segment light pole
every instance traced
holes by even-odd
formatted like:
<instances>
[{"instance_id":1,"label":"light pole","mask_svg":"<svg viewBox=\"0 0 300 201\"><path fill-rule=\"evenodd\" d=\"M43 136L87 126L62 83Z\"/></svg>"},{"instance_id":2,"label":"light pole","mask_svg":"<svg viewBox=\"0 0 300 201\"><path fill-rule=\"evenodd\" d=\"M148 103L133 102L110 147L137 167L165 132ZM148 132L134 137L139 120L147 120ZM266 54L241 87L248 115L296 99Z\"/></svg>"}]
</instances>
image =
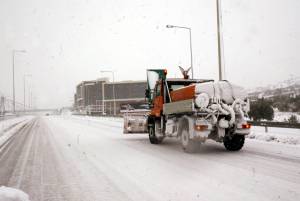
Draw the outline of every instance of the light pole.
<instances>
[{"instance_id":1,"label":"light pole","mask_svg":"<svg viewBox=\"0 0 300 201\"><path fill-rule=\"evenodd\" d=\"M191 28L189 27L178 26L172 25L166 25L166 28L178 28L185 29L189 31L190 47L190 60L191 66L192 80L194 77L193 64L193 60L192 45L192 39Z\"/></svg>"},{"instance_id":2,"label":"light pole","mask_svg":"<svg viewBox=\"0 0 300 201\"><path fill-rule=\"evenodd\" d=\"M33 107L32 102L32 88L30 91L29 103L29 107L32 111L33 108L32 105Z\"/></svg>"},{"instance_id":3,"label":"light pole","mask_svg":"<svg viewBox=\"0 0 300 201\"><path fill-rule=\"evenodd\" d=\"M15 54L18 53L26 53L26 50L17 50L13 49L12 52L12 58L13 62L12 60L13 64L12 68L13 74L13 113L15 113L15 102L16 104L15 97Z\"/></svg>"},{"instance_id":4,"label":"light pole","mask_svg":"<svg viewBox=\"0 0 300 201\"><path fill-rule=\"evenodd\" d=\"M24 113L26 110L26 77L30 77L33 75L29 74L24 74L23 80L24 82L24 101L23 99L24 103Z\"/></svg>"},{"instance_id":5,"label":"light pole","mask_svg":"<svg viewBox=\"0 0 300 201\"><path fill-rule=\"evenodd\" d=\"M221 26L221 22L220 5L219 0L216 0L217 14L217 27L218 43L218 59L219 75L219 80L223 80L222 66L222 62L221 47L221 32L220 28Z\"/></svg>"},{"instance_id":6,"label":"light pole","mask_svg":"<svg viewBox=\"0 0 300 201\"><path fill-rule=\"evenodd\" d=\"M114 116L116 116L116 103L115 88L115 82L114 75L114 71L104 70L100 71L102 73L112 73L113 83L113 94L114 108Z\"/></svg>"}]
</instances>

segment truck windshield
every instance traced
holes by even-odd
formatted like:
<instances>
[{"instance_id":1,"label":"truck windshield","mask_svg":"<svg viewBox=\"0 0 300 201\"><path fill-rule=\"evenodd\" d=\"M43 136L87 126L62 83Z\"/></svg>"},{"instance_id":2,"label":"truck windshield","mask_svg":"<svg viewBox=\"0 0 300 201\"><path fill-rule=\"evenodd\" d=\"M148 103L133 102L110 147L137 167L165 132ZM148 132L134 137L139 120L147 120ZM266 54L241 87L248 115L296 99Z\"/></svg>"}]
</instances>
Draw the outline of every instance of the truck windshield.
<instances>
[{"instance_id":1,"label":"truck windshield","mask_svg":"<svg viewBox=\"0 0 300 201\"><path fill-rule=\"evenodd\" d=\"M147 73L147 78L150 90L154 90L156 83L157 82L159 78L159 74L157 72L153 71L150 71L150 69Z\"/></svg>"}]
</instances>

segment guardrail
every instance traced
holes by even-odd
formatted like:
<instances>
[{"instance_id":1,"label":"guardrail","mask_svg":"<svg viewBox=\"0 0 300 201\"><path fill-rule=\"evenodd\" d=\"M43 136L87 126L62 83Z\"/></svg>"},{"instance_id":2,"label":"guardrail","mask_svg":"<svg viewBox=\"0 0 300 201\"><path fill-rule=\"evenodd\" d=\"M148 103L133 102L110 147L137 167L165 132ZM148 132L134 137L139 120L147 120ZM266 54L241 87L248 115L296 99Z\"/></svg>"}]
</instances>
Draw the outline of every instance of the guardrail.
<instances>
[{"instance_id":1,"label":"guardrail","mask_svg":"<svg viewBox=\"0 0 300 201\"><path fill-rule=\"evenodd\" d=\"M295 128L300 129L300 123L295 123L283 122L279 122L263 121L247 121L254 126L272 127L291 128Z\"/></svg>"}]
</instances>

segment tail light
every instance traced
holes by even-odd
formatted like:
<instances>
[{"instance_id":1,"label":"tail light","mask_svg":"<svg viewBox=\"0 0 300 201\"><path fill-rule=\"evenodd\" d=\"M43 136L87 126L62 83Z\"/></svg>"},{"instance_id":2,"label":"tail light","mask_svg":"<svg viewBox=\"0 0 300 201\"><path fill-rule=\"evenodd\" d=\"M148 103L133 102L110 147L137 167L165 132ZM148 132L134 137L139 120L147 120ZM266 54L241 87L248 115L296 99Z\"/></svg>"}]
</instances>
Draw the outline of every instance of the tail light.
<instances>
[{"instance_id":1,"label":"tail light","mask_svg":"<svg viewBox=\"0 0 300 201\"><path fill-rule=\"evenodd\" d=\"M208 125L195 125L195 130L199 131L203 131L208 129Z\"/></svg>"},{"instance_id":2,"label":"tail light","mask_svg":"<svg viewBox=\"0 0 300 201\"><path fill-rule=\"evenodd\" d=\"M242 124L242 129L250 129L251 128L251 124L247 124L249 123L245 124Z\"/></svg>"}]
</instances>

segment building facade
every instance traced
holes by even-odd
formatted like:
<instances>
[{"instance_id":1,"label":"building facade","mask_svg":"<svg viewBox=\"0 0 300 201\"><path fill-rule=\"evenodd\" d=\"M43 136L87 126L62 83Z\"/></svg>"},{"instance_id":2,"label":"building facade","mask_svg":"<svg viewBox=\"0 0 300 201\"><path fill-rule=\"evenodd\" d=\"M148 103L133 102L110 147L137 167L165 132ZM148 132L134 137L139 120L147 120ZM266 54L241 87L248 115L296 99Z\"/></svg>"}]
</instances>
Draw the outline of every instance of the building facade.
<instances>
[{"instance_id":1,"label":"building facade","mask_svg":"<svg viewBox=\"0 0 300 201\"><path fill-rule=\"evenodd\" d=\"M97 115L113 115L116 109L116 114L120 114L121 110L132 108L140 108L146 105L145 94L145 90L147 86L146 81L130 81L114 82L109 82L107 78L96 79L98 80L84 81L76 86L76 92L74 95L74 107L77 112L82 114Z\"/></svg>"}]
</instances>

